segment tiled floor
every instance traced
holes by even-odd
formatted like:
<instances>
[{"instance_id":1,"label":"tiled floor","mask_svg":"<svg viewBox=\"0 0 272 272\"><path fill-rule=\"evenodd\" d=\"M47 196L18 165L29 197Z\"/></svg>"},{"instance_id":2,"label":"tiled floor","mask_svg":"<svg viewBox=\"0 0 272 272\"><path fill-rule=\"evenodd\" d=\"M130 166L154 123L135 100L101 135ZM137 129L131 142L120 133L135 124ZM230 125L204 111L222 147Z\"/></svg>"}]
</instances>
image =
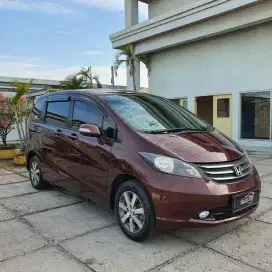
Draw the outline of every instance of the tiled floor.
<instances>
[{"instance_id":1,"label":"tiled floor","mask_svg":"<svg viewBox=\"0 0 272 272\"><path fill-rule=\"evenodd\" d=\"M261 201L258 210L247 218L237 222L215 228L201 229L181 229L177 231L160 233L143 243L134 243L125 237L117 226L114 215L100 206L87 202L57 189L39 192L33 189L28 181L28 174L24 168L0 168L0 272L26 272L30 271L39 272L64 272L108 271L112 272L133 271L183 271L188 272L217 271L245 271L252 272L263 271L272 272L272 154L260 153L251 155L253 161L261 173L263 183Z\"/></svg>"}]
</instances>

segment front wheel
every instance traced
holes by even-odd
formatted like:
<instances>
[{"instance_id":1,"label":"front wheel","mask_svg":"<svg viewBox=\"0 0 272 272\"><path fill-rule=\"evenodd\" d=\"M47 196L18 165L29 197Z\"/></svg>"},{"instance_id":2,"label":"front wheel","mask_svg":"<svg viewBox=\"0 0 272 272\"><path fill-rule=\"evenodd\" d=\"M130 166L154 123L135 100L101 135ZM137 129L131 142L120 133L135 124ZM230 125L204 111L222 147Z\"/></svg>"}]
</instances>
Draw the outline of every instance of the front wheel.
<instances>
[{"instance_id":1,"label":"front wheel","mask_svg":"<svg viewBox=\"0 0 272 272\"><path fill-rule=\"evenodd\" d=\"M140 242L151 236L155 226L155 215L152 203L147 193L144 189L138 182L134 181L129 181L122 184L119 188L116 195L115 200L115 209L118 223L120 227L126 236L135 241Z\"/></svg>"}]
</instances>

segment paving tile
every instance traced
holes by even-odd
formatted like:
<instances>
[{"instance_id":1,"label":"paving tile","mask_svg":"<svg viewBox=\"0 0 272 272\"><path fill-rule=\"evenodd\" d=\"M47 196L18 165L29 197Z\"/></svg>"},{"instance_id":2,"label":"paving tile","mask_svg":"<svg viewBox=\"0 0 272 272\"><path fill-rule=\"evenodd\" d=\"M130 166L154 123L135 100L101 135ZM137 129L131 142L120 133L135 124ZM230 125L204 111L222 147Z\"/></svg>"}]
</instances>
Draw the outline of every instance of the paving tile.
<instances>
[{"instance_id":1,"label":"paving tile","mask_svg":"<svg viewBox=\"0 0 272 272\"><path fill-rule=\"evenodd\" d=\"M265 197L272 198L272 184L264 183L262 183L261 196Z\"/></svg>"},{"instance_id":2,"label":"paving tile","mask_svg":"<svg viewBox=\"0 0 272 272\"><path fill-rule=\"evenodd\" d=\"M82 203L75 205L52 210L49 211L31 215L25 217L27 220L51 239L58 241L74 237L81 234L100 228L110 225L115 222L115 218L113 214L109 211L105 210L94 204Z\"/></svg>"},{"instance_id":3,"label":"paving tile","mask_svg":"<svg viewBox=\"0 0 272 272\"><path fill-rule=\"evenodd\" d=\"M17 173L19 174L24 177L24 178L29 179L29 172L19 172L21 173Z\"/></svg>"},{"instance_id":4,"label":"paving tile","mask_svg":"<svg viewBox=\"0 0 272 272\"><path fill-rule=\"evenodd\" d=\"M270 211L266 213L261 216L256 220L258 220L271 224L272 224L272 211ZM272 226L271 227L272 229Z\"/></svg>"},{"instance_id":5,"label":"paving tile","mask_svg":"<svg viewBox=\"0 0 272 272\"><path fill-rule=\"evenodd\" d=\"M272 265L272 236L271 225L257 221L251 221L250 223L221 237L215 241L211 242L208 246L222 253L235 258L241 260L246 263L264 270L267 271L271 271Z\"/></svg>"},{"instance_id":6,"label":"paving tile","mask_svg":"<svg viewBox=\"0 0 272 272\"><path fill-rule=\"evenodd\" d=\"M251 218L256 218L260 215L269 210L272 209L272 199L268 199L268 198L261 197L260 200L259 206L255 212L248 216Z\"/></svg>"},{"instance_id":7,"label":"paving tile","mask_svg":"<svg viewBox=\"0 0 272 272\"><path fill-rule=\"evenodd\" d=\"M6 220L13 218L14 218L14 215L5 209L4 207L0 206L0 222Z\"/></svg>"},{"instance_id":8,"label":"paving tile","mask_svg":"<svg viewBox=\"0 0 272 272\"><path fill-rule=\"evenodd\" d=\"M3 272L54 272L52 271L59 272L85 272L89 271L85 267L69 257L66 254L55 248L51 247L52 248L44 248L28 254L24 256L20 256L6 261L1 263L0 264L0 271Z\"/></svg>"},{"instance_id":9,"label":"paving tile","mask_svg":"<svg viewBox=\"0 0 272 272\"><path fill-rule=\"evenodd\" d=\"M272 175L267 175L269 176L262 177L261 180L262 182L272 184Z\"/></svg>"},{"instance_id":10,"label":"paving tile","mask_svg":"<svg viewBox=\"0 0 272 272\"><path fill-rule=\"evenodd\" d=\"M16 174L10 174L6 175L1 175L0 178L0 185L3 184L7 184L11 183L20 182L28 180L27 178L20 176Z\"/></svg>"},{"instance_id":11,"label":"paving tile","mask_svg":"<svg viewBox=\"0 0 272 272\"><path fill-rule=\"evenodd\" d=\"M257 169L259 173L260 172L263 173L261 172L271 173L272 175L272 163L271 165L263 164L262 164L258 162L259 163L255 163L254 165Z\"/></svg>"},{"instance_id":12,"label":"paving tile","mask_svg":"<svg viewBox=\"0 0 272 272\"><path fill-rule=\"evenodd\" d=\"M258 171L258 173L261 178L261 181L264 177L272 175L272 173L263 171Z\"/></svg>"},{"instance_id":13,"label":"paving tile","mask_svg":"<svg viewBox=\"0 0 272 272\"><path fill-rule=\"evenodd\" d=\"M157 270L157 271L164 272L207 272L245 272L243 271L252 272L258 272L259 270L246 265L211 250L202 248L185 255L179 258L173 262Z\"/></svg>"},{"instance_id":14,"label":"paving tile","mask_svg":"<svg viewBox=\"0 0 272 272\"><path fill-rule=\"evenodd\" d=\"M8 170L16 173L20 173L27 172L27 170L25 166L18 166L14 167L8 168Z\"/></svg>"},{"instance_id":15,"label":"paving tile","mask_svg":"<svg viewBox=\"0 0 272 272\"><path fill-rule=\"evenodd\" d=\"M265 165L272 166L272 159L271 158L269 159L264 159L257 162L257 164Z\"/></svg>"},{"instance_id":16,"label":"paving tile","mask_svg":"<svg viewBox=\"0 0 272 272\"><path fill-rule=\"evenodd\" d=\"M175 235L188 241L202 245L207 243L217 238L235 228L249 221L249 219L248 218L244 218L240 220L235 222L215 227L201 228L180 229L171 233Z\"/></svg>"},{"instance_id":17,"label":"paving tile","mask_svg":"<svg viewBox=\"0 0 272 272\"><path fill-rule=\"evenodd\" d=\"M30 252L36 249L40 248L46 244L46 241L36 234L31 231L28 226L22 223L17 220L10 220L8 221L0 222L0 262L7 259L20 255Z\"/></svg>"},{"instance_id":18,"label":"paving tile","mask_svg":"<svg viewBox=\"0 0 272 272\"><path fill-rule=\"evenodd\" d=\"M11 174L13 173L7 170L2 168L0 168L0 180L3 174L4 175Z\"/></svg>"},{"instance_id":19,"label":"paving tile","mask_svg":"<svg viewBox=\"0 0 272 272\"><path fill-rule=\"evenodd\" d=\"M128 239L121 231L117 225L109 228L93 232L87 235L82 236L72 240L67 241L61 245L83 262L96 271L102 272L109 271L124 272L131 271L135 272L142 271L146 271L157 266L174 257L195 247L190 243L184 241L171 235L165 234L160 234L159 236L155 236L143 243L136 243Z\"/></svg>"},{"instance_id":20,"label":"paving tile","mask_svg":"<svg viewBox=\"0 0 272 272\"><path fill-rule=\"evenodd\" d=\"M0 199L3 198L17 196L25 194L39 192L33 188L30 182L23 182L21 183L17 183L4 185L0 185Z\"/></svg>"},{"instance_id":21,"label":"paving tile","mask_svg":"<svg viewBox=\"0 0 272 272\"><path fill-rule=\"evenodd\" d=\"M0 200L0 204L1 203L10 210L19 215L23 215L29 213L37 212L58 207L73 204L83 200L55 191L44 191L37 194L25 195L12 198L4 199Z\"/></svg>"}]
</instances>

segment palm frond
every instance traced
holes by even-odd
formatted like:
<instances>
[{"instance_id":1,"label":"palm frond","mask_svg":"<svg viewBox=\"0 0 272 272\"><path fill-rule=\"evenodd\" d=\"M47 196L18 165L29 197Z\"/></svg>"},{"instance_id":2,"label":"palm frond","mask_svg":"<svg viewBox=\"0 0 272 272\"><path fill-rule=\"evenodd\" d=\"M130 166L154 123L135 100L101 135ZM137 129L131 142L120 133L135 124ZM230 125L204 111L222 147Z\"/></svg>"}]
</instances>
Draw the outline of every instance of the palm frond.
<instances>
[{"instance_id":1,"label":"palm frond","mask_svg":"<svg viewBox=\"0 0 272 272\"><path fill-rule=\"evenodd\" d=\"M135 68L135 63L134 46L131 44L129 44L125 46L120 49L122 50L115 55L114 66L115 75L118 76L118 71L120 67L124 62L128 68L129 67L130 72L129 72L131 76L134 76Z\"/></svg>"},{"instance_id":2,"label":"palm frond","mask_svg":"<svg viewBox=\"0 0 272 272\"><path fill-rule=\"evenodd\" d=\"M34 79L32 79L27 83L15 82L11 82L10 81L9 86L16 88L16 93L14 97L12 99L13 104L16 105L17 105L21 97L29 93L29 90L33 83Z\"/></svg>"}]
</instances>

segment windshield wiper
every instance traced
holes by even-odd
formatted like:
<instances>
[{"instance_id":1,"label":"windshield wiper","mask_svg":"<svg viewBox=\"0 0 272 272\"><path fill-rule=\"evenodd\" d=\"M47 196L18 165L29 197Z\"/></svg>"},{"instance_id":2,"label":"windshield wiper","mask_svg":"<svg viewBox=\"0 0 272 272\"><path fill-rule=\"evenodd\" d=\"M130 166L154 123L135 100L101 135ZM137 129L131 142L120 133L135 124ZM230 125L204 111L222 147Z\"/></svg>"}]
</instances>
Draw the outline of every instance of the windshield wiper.
<instances>
[{"instance_id":1,"label":"windshield wiper","mask_svg":"<svg viewBox=\"0 0 272 272\"><path fill-rule=\"evenodd\" d=\"M208 130L206 129L202 129L186 128L174 128L172 129L156 130L150 131L146 131L146 133L153 134L160 134L178 132L186 133L187 132L205 132Z\"/></svg>"}]
</instances>

